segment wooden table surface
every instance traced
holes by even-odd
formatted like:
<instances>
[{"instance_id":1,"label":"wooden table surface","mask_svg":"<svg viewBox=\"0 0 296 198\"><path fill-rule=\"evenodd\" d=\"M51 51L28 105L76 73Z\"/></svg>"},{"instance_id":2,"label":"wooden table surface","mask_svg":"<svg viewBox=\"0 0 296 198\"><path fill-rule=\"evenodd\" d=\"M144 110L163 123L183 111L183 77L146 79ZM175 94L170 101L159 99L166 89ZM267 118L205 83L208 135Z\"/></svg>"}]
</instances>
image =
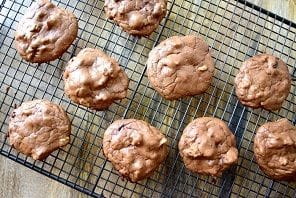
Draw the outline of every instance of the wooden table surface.
<instances>
[{"instance_id":1,"label":"wooden table surface","mask_svg":"<svg viewBox=\"0 0 296 198\"><path fill-rule=\"evenodd\" d=\"M0 185L0 197L10 198L27 197L33 198L46 197L69 197L73 198L80 197L86 197L86 195L48 178L27 168L1 156L0 157L0 176L1 180ZM254 3L267 9L277 14L293 21L296 21L296 0L248 0Z\"/></svg>"}]
</instances>

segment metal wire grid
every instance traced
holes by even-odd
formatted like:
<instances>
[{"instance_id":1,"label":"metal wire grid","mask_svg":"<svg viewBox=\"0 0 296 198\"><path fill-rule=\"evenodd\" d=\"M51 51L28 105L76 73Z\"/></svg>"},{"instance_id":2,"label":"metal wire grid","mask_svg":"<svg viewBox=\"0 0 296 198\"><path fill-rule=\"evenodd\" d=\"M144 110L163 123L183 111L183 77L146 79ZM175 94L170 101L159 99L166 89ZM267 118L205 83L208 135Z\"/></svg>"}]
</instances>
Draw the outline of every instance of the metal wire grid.
<instances>
[{"instance_id":1,"label":"metal wire grid","mask_svg":"<svg viewBox=\"0 0 296 198\"><path fill-rule=\"evenodd\" d=\"M254 132L259 126L269 120L274 120L280 117L286 117L295 123L295 84L292 85L291 92L280 111L270 112L261 109L253 110L242 106L236 99L233 88L233 81L243 60L255 54L262 52L272 53L280 57L288 64L290 72L295 79L295 48L296 25L263 9L241 0L169 0L167 15L157 30L148 38L136 38L125 33L105 17L103 9L103 1L90 0L76 1L54 1L60 6L73 11L79 20L79 33L75 42L59 60L37 66L23 62L13 47L15 27L26 9L32 2L28 0L4 0L1 4L0 23L1 27L0 42L0 59L1 63L0 80L1 84L0 97L1 112L0 153L13 160L76 189L93 196L108 196L179 197L208 197L212 196L227 197L296 197L296 184L273 181L264 176L255 162L252 151ZM169 36L194 33L202 35L211 46L216 66L215 78L209 90L203 95L176 101L165 101L151 87L145 74L147 55L154 46ZM160 129L167 135L170 146L169 157L151 178L135 184L122 180L102 154L102 134L113 120L124 118L144 119ZM128 97L112 105L107 111L97 112L72 103L64 96L62 76L63 69L68 60L85 46L100 48L117 59L128 75L130 81ZM9 146L6 136L9 116L15 105L36 98L45 98L60 104L66 110L72 121L71 144L53 153L44 161L35 161L17 152ZM186 170L178 155L177 144L183 129L193 118L207 115L218 117L226 121L236 136L239 152L239 161L237 166L232 168L215 181L210 177L196 175Z\"/></svg>"}]
</instances>

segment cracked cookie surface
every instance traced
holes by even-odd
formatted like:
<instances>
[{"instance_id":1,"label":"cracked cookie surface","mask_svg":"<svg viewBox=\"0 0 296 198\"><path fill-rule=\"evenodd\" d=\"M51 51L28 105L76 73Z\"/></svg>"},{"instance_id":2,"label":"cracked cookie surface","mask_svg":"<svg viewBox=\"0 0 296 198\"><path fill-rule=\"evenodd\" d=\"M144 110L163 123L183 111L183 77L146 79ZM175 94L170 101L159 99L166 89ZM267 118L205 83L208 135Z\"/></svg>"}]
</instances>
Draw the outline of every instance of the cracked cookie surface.
<instances>
[{"instance_id":1,"label":"cracked cookie surface","mask_svg":"<svg viewBox=\"0 0 296 198\"><path fill-rule=\"evenodd\" d=\"M61 56L70 46L77 36L78 27L78 23L73 13L67 10L58 7L49 1L47 0L39 0L33 3L27 10L25 14L19 23L17 28L15 37L16 41L16 49L24 59L30 62L35 63L42 63L54 60Z\"/></svg>"},{"instance_id":2,"label":"cracked cookie surface","mask_svg":"<svg viewBox=\"0 0 296 198\"><path fill-rule=\"evenodd\" d=\"M292 180L296 181L296 127L291 124L286 118L278 120L274 122L268 122L259 127L256 133L254 140L254 153L258 164L263 172L273 179L282 180Z\"/></svg>"},{"instance_id":3,"label":"cracked cookie surface","mask_svg":"<svg viewBox=\"0 0 296 198\"><path fill-rule=\"evenodd\" d=\"M128 79L126 74L120 67L116 60L110 57L102 51L98 49L86 48L78 52L77 56L71 59L65 69L64 76L65 85L64 89L65 93L69 96L71 100L77 103L93 109L99 110L103 110L107 108L116 100L122 99L126 97L127 93L128 85Z\"/></svg>"},{"instance_id":4,"label":"cracked cookie surface","mask_svg":"<svg viewBox=\"0 0 296 198\"><path fill-rule=\"evenodd\" d=\"M208 117L202 117L194 120L186 126L179 142L179 151L185 165L187 169L191 170L193 172L207 175L218 176L222 175L223 171L227 169L232 165L236 163L238 159L238 151L236 147L236 142L234 136L226 124L221 120L216 118Z\"/></svg>"},{"instance_id":5,"label":"cracked cookie surface","mask_svg":"<svg viewBox=\"0 0 296 198\"><path fill-rule=\"evenodd\" d=\"M64 110L59 106L51 102L44 100L35 100L22 103L20 107L16 108L12 113L10 118L8 135L10 144L18 151L22 153L31 157L36 160L42 160L46 158L50 153L59 148L66 145L70 142L71 125L68 117Z\"/></svg>"},{"instance_id":6,"label":"cracked cookie surface","mask_svg":"<svg viewBox=\"0 0 296 198\"><path fill-rule=\"evenodd\" d=\"M167 140L163 134L159 130L145 122L146 121L131 119L125 119L123 120L118 120L114 122L109 126L105 132L103 140L103 151L105 156L112 164L116 170L118 170L121 175L126 178L133 182L137 182L138 181L146 178L153 174L153 173L166 158L168 153L168 149L166 144Z\"/></svg>"},{"instance_id":7,"label":"cracked cookie surface","mask_svg":"<svg viewBox=\"0 0 296 198\"><path fill-rule=\"evenodd\" d=\"M159 25L166 13L167 8L167 0L105 0L104 8L108 18L114 20L119 26L123 28L123 30L131 34L136 35L143 36L150 35Z\"/></svg>"},{"instance_id":8,"label":"cracked cookie surface","mask_svg":"<svg viewBox=\"0 0 296 198\"><path fill-rule=\"evenodd\" d=\"M291 85L291 78L287 67L285 63L280 59L274 56L267 54L261 54L252 57L244 62L243 63L238 74L235 79L236 94L242 104L254 108L259 108L261 107L268 110L276 110L280 109L284 101L287 97L290 91Z\"/></svg>"},{"instance_id":9,"label":"cracked cookie surface","mask_svg":"<svg viewBox=\"0 0 296 198\"><path fill-rule=\"evenodd\" d=\"M163 41L150 52L147 62L147 72L149 80L158 93L165 98L171 100L181 98L183 97L196 95L204 93L210 86L214 72L214 64L207 44L201 37L193 35L189 35L185 36L173 36Z\"/></svg>"}]
</instances>

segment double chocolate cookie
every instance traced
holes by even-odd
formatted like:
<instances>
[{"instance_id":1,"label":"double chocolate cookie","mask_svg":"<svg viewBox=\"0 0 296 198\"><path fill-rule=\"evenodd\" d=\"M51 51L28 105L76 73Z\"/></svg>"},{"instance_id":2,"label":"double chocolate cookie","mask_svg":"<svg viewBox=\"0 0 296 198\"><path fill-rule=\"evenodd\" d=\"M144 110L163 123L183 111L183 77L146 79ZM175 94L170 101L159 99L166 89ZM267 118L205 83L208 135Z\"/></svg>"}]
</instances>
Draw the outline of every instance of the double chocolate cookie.
<instances>
[{"instance_id":1,"label":"double chocolate cookie","mask_svg":"<svg viewBox=\"0 0 296 198\"><path fill-rule=\"evenodd\" d=\"M165 98L171 100L181 98L187 96L191 96L204 93L210 86L214 72L214 64L207 43L200 37L193 35L186 36L173 36L163 41L150 52L147 63L147 72L149 80L155 89Z\"/></svg>"},{"instance_id":2,"label":"double chocolate cookie","mask_svg":"<svg viewBox=\"0 0 296 198\"><path fill-rule=\"evenodd\" d=\"M63 109L59 106L51 102L44 100L32 100L34 101L25 102L19 107L12 112L9 124L9 130L8 135L10 144L17 150L22 153L31 157L36 160L41 160L46 158L50 153L59 148L68 144L70 140L71 127L70 122L67 115Z\"/></svg>"},{"instance_id":3,"label":"double chocolate cookie","mask_svg":"<svg viewBox=\"0 0 296 198\"><path fill-rule=\"evenodd\" d=\"M66 67L64 74L65 85L64 89L65 93L69 96L71 100L77 103L93 109L102 110L107 108L116 100L122 99L126 97L127 93L128 84L128 80L127 76L124 71L120 68L119 64L112 58L107 55L102 51L98 49L86 48L79 52L77 56L71 59Z\"/></svg>"},{"instance_id":4,"label":"double chocolate cookie","mask_svg":"<svg viewBox=\"0 0 296 198\"><path fill-rule=\"evenodd\" d=\"M226 124L221 120L216 118L208 117L201 117L203 118L198 118L191 122L185 129L183 133L179 142L179 151L182 158L187 169L197 173L215 176L220 176L223 172L225 170L237 162L238 158L238 151L236 147L236 142L234 136Z\"/></svg>"},{"instance_id":5,"label":"double chocolate cookie","mask_svg":"<svg viewBox=\"0 0 296 198\"><path fill-rule=\"evenodd\" d=\"M285 63L280 59L274 56L267 54L260 54L262 55L257 55L245 61L242 65L239 72L235 78L235 82L236 94L242 104L255 108L261 107L268 110L276 110L281 108L282 104L287 97L290 91L291 85L291 78L287 67Z\"/></svg>"},{"instance_id":6,"label":"double chocolate cookie","mask_svg":"<svg viewBox=\"0 0 296 198\"><path fill-rule=\"evenodd\" d=\"M75 39L77 35L78 27L78 23L73 13L64 9L58 7L49 1L47 0L39 0L32 4L27 10L24 16L19 23L17 28L15 37L16 41L16 49L24 59L30 62L37 63L41 63L51 61L56 59L62 55L69 47Z\"/></svg>"},{"instance_id":7,"label":"double chocolate cookie","mask_svg":"<svg viewBox=\"0 0 296 198\"><path fill-rule=\"evenodd\" d=\"M104 135L103 142L103 150L104 154L107 158L119 172L122 176L134 182L144 179L150 176L166 158L168 153L168 149L166 144L167 140L163 134L159 130L145 122L140 120L130 119L123 120L118 120L111 124L107 129Z\"/></svg>"},{"instance_id":8,"label":"double chocolate cookie","mask_svg":"<svg viewBox=\"0 0 296 198\"><path fill-rule=\"evenodd\" d=\"M166 14L167 6L167 0L105 0L105 4L104 7L106 14L108 18L114 20L119 26L123 28L123 30L133 35L137 35L142 36L149 35L158 27L160 22Z\"/></svg>"},{"instance_id":9,"label":"double chocolate cookie","mask_svg":"<svg viewBox=\"0 0 296 198\"><path fill-rule=\"evenodd\" d=\"M296 127L291 124L288 120L284 118L273 122L269 122L259 127L256 133L254 140L254 153L258 164L264 173L273 179L280 180L291 180L296 181Z\"/></svg>"}]
</instances>

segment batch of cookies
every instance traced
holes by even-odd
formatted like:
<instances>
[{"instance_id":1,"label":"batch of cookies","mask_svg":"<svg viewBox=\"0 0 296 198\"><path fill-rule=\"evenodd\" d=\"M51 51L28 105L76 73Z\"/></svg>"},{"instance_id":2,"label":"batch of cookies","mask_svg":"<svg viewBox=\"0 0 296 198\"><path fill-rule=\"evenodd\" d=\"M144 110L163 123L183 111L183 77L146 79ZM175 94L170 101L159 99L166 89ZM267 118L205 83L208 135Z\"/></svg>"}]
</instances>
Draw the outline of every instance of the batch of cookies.
<instances>
[{"instance_id":1,"label":"batch of cookies","mask_svg":"<svg viewBox=\"0 0 296 198\"><path fill-rule=\"evenodd\" d=\"M150 52L147 63L147 72L150 83L161 96L169 100L174 100L189 96L202 94L210 87L214 73L215 66L208 45L201 37L194 35L174 36L163 41ZM156 128L142 120L128 119L114 121L105 132L103 140L103 153L121 175L131 181L136 182L151 176L168 155L168 143L166 137ZM126 97L129 83L128 78L115 59L98 49L85 48L69 61L65 69L63 77L65 83L64 92L75 103L97 110L105 110L115 101ZM77 20L73 13L58 7L47 0L39 0L31 5L21 21L16 32L16 48L22 58L29 62L36 63L42 63L54 60L61 56L69 47L77 36L78 24ZM18 151L37 160L43 160L53 151L70 143L71 124L65 111L58 105L46 100L34 100L25 102L13 111L10 118L8 135L10 144ZM202 117L194 120L185 128L178 144L180 155L187 169L196 173L214 176L219 176L227 169L238 161L238 154L235 137L225 122L217 118L211 117ZM252 108L263 108L269 110L276 110L280 108L290 92L291 80L287 66L282 60L272 55L262 54L246 60L242 65L235 79L235 86L236 94L241 103ZM257 130L254 142L254 153L259 166L271 179L286 180L296 180L296 127L284 118L277 121L264 124ZM105 0L104 8L108 18L113 20L127 32L133 35L146 36L152 33L166 14L166 0L150 1L133 0L129 1Z\"/></svg>"}]
</instances>

